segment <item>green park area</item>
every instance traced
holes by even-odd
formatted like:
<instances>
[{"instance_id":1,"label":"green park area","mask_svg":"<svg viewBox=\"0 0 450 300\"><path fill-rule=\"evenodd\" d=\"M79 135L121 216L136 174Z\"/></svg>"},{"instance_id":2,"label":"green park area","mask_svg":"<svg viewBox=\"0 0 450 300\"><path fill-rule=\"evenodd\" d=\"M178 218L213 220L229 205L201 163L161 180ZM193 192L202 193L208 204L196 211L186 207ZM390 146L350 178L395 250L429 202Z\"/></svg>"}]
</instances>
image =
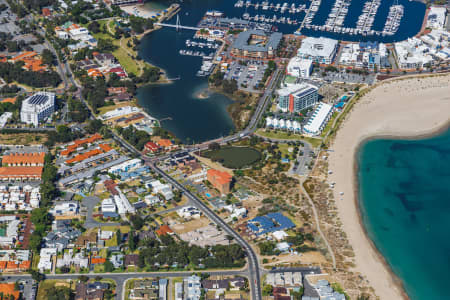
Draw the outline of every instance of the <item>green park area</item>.
<instances>
[{"instance_id":1,"label":"green park area","mask_svg":"<svg viewBox=\"0 0 450 300\"><path fill-rule=\"evenodd\" d=\"M257 150L253 148L249 147L223 147L223 148L205 151L202 156L221 163L225 167L233 169L238 169L246 167L251 165L261 159L261 153Z\"/></svg>"},{"instance_id":2,"label":"green park area","mask_svg":"<svg viewBox=\"0 0 450 300\"><path fill-rule=\"evenodd\" d=\"M322 141L320 138L308 137L302 135L296 134L290 132L282 131L269 130L263 129L259 129L256 131L256 135L267 138L271 139L280 140L284 140L289 141L287 140L298 141L304 141L309 143L315 148L321 145Z\"/></svg>"}]
</instances>

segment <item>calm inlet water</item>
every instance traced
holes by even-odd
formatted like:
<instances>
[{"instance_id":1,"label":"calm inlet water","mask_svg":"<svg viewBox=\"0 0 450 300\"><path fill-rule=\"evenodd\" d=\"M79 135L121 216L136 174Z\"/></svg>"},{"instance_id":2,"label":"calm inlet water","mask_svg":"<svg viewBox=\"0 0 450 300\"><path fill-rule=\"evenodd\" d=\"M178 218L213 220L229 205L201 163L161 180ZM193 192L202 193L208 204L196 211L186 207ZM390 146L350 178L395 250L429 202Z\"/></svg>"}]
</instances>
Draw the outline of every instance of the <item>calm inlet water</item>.
<instances>
[{"instance_id":1,"label":"calm inlet water","mask_svg":"<svg viewBox=\"0 0 450 300\"><path fill-rule=\"evenodd\" d=\"M176 32L174 28L164 28L143 37L139 53L142 58L164 69L171 78L180 76L181 80L175 81L172 85L148 86L139 89L138 96L139 104L143 107L153 116L159 119L170 117L171 119L162 122L162 126L172 132L184 142L199 142L229 134L234 127L225 109L231 100L219 94L213 94L207 99L199 99L195 97L198 92L207 87L207 80L195 76L201 65L201 58L179 55L179 49L186 49L185 41L193 37L194 31L186 31ZM207 10L213 9L223 11L227 17L241 17L246 11L252 16L259 14L264 14L271 17L275 14L278 18L284 16L301 21L304 16L304 11L291 16L287 11L282 16L279 12L256 10L252 7L247 8L234 8L235 0L184 0L181 4L181 10L179 14L182 25L196 26ZM362 41L369 40L376 40L386 42L406 39L416 34L420 29L426 5L415 1L399 0L405 7L405 15L398 31L394 36L390 37L345 35L304 29L302 33L309 36L324 36L344 40ZM364 1L352 1L349 11L345 20L345 26L355 27L358 17L362 12ZM382 0L374 22L373 29L379 30L383 28L389 7L393 4L393 0ZM317 25L324 25L335 0L323 0L312 24ZM297 29L299 25L275 24L279 32L292 33ZM161 9L166 6L169 1L163 0L145 4L151 7ZM303 4L310 5L310 1L302 0L295 0L296 6ZM273 0L269 2L283 4L286 0ZM175 23L174 18L167 22ZM289 1L289 6L295 1Z\"/></svg>"},{"instance_id":2,"label":"calm inlet water","mask_svg":"<svg viewBox=\"0 0 450 300\"><path fill-rule=\"evenodd\" d=\"M396 274L401 279L410 298L414 300L449 299L448 286L450 263L450 129L441 135L429 139L408 141L404 140L375 140L367 142L359 151L359 192L360 206L364 224L370 237Z\"/></svg>"}]
</instances>

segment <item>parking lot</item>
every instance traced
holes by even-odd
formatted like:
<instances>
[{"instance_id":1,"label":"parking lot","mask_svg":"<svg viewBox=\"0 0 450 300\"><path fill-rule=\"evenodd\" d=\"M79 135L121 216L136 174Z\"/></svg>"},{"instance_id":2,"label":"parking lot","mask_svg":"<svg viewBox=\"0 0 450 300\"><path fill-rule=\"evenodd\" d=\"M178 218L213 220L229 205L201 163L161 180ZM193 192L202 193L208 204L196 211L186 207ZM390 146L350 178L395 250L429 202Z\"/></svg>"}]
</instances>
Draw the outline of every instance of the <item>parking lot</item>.
<instances>
[{"instance_id":1,"label":"parking lot","mask_svg":"<svg viewBox=\"0 0 450 300\"><path fill-rule=\"evenodd\" d=\"M20 32L20 28L14 23L17 17L14 13L12 13L10 9L7 9L0 13L0 32L8 32L14 34L12 35L17 34ZM0 4L7 4L5 0L0 0Z\"/></svg>"},{"instance_id":2,"label":"parking lot","mask_svg":"<svg viewBox=\"0 0 450 300\"><path fill-rule=\"evenodd\" d=\"M257 90L256 87L260 84L267 66L263 62L257 61L248 61L247 65L243 65L236 61L233 61L229 66L225 74L224 79L230 80L234 79L237 81L239 89L245 91L253 93L256 92L261 92L261 90Z\"/></svg>"},{"instance_id":3,"label":"parking lot","mask_svg":"<svg viewBox=\"0 0 450 300\"><path fill-rule=\"evenodd\" d=\"M365 83L370 85L374 83L376 77L375 74L363 75L352 73L348 73L344 71L345 72L327 72L326 76L323 79L330 82L341 82L359 84L363 84Z\"/></svg>"}]
</instances>

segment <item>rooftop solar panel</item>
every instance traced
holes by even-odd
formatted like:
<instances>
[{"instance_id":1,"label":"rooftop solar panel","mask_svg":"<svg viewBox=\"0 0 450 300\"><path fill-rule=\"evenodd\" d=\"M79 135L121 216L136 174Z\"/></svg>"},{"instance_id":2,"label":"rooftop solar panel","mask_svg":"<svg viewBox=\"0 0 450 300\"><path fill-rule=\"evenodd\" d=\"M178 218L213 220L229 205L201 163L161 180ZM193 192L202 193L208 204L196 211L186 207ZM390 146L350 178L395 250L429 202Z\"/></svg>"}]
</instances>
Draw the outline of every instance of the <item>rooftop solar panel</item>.
<instances>
[{"instance_id":1,"label":"rooftop solar panel","mask_svg":"<svg viewBox=\"0 0 450 300\"><path fill-rule=\"evenodd\" d=\"M37 94L32 96L31 96L29 100L28 101L29 104L36 105L41 105L45 103L48 99L48 96L46 95Z\"/></svg>"}]
</instances>

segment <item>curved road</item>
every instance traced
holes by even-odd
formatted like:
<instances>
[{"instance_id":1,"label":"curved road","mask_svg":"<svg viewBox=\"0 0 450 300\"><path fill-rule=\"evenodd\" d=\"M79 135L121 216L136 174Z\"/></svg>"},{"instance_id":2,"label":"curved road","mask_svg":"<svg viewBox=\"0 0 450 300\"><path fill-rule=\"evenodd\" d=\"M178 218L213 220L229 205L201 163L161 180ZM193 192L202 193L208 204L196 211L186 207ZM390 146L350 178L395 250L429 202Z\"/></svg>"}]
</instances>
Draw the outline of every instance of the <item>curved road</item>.
<instances>
[{"instance_id":1,"label":"curved road","mask_svg":"<svg viewBox=\"0 0 450 300\"><path fill-rule=\"evenodd\" d=\"M261 288L259 262L258 258L253 250L250 245L223 220L219 217L203 202L193 194L186 188L181 184L168 175L157 166L153 163L150 163L151 168L157 173L162 176L165 180L181 191L199 208L204 212L206 216L214 222L219 225L243 247L247 253L248 257L249 267L249 283L251 287L252 299L258 300L262 299Z\"/></svg>"}]
</instances>

